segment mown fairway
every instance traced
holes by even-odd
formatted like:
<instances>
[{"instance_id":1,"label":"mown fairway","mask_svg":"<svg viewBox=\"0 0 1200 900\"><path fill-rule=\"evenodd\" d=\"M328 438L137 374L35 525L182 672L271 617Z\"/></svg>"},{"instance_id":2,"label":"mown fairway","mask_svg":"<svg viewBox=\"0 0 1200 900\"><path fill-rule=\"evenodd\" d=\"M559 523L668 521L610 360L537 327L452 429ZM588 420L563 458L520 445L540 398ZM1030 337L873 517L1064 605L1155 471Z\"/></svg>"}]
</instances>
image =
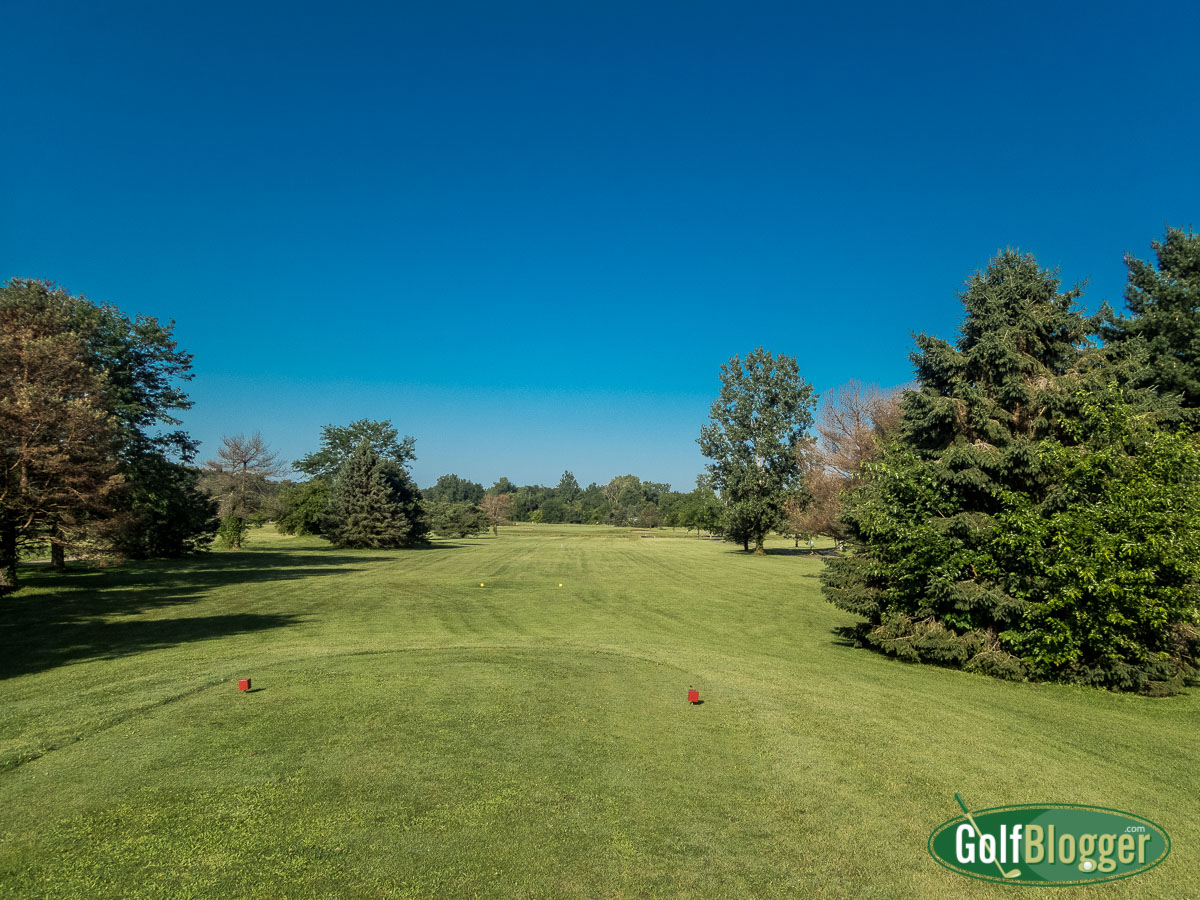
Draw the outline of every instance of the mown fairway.
<instances>
[{"instance_id":1,"label":"mown fairway","mask_svg":"<svg viewBox=\"0 0 1200 900\"><path fill-rule=\"evenodd\" d=\"M0 758L0 892L13 897L950 897L1036 894L964 879L940 868L925 852L928 832L956 813L955 790L975 807L1021 802L1073 802L1125 809L1160 822L1175 842L1166 863L1146 874L1097 889L1109 896L1200 897L1199 698L1152 700L1065 687L1018 685L892 661L846 645L834 631L851 620L821 600L816 579L820 560L786 553L751 559L726 544L604 528L529 527L409 552L337 551L323 542L254 531L252 548L180 563L158 562L57 575L25 569L31 587L5 603ZM689 685L701 690L702 706L685 702ZM236 691L239 677L253 677L253 693Z\"/></svg>"}]
</instances>

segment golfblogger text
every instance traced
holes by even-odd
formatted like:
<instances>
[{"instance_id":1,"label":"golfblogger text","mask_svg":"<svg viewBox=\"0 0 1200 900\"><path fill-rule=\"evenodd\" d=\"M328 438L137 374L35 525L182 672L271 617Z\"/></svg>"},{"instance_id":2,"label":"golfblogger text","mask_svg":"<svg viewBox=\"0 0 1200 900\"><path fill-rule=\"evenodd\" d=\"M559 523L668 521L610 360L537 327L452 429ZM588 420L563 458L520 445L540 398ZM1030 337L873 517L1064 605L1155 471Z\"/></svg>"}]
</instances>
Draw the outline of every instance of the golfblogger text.
<instances>
[{"instance_id":1,"label":"golfblogger text","mask_svg":"<svg viewBox=\"0 0 1200 900\"><path fill-rule=\"evenodd\" d=\"M1146 862L1146 846L1152 837L1143 826L1130 826L1122 832L1076 834L1068 831L1057 831L1053 824L1045 828L1035 825L999 825L999 833L984 833L977 835L971 824L965 822L957 827L955 849L959 864L982 863L1057 863L1078 866L1080 871L1106 873L1114 871L1118 865L1142 864Z\"/></svg>"}]
</instances>

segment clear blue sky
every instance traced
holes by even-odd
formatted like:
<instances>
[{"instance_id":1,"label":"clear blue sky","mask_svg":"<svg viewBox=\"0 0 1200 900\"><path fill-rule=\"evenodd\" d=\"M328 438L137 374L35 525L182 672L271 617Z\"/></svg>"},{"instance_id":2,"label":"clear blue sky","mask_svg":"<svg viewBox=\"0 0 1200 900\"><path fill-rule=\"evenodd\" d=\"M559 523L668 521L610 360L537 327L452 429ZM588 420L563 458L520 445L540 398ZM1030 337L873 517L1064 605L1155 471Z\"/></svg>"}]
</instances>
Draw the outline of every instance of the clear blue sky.
<instances>
[{"instance_id":1,"label":"clear blue sky","mask_svg":"<svg viewBox=\"0 0 1200 900\"><path fill-rule=\"evenodd\" d=\"M196 358L188 426L209 456L223 434L258 430L289 459L314 448L321 424L387 417L417 439L419 484L451 471L487 484L499 477L553 484L567 467L584 483L627 472L687 489L704 464L695 443L725 359L759 345L794 355L819 391L854 377L887 385L908 380L912 331L951 335L960 317L956 291L1000 247L1027 249L1070 281L1089 279L1087 305L1121 298L1125 250L1145 257L1166 224L1200 224L1200 122L1196 65L1200 15L1193 3L972 4L626 3L68 3L44 0L6 4L0 154L0 275L55 279L70 291L177 322L177 338Z\"/></svg>"}]
</instances>

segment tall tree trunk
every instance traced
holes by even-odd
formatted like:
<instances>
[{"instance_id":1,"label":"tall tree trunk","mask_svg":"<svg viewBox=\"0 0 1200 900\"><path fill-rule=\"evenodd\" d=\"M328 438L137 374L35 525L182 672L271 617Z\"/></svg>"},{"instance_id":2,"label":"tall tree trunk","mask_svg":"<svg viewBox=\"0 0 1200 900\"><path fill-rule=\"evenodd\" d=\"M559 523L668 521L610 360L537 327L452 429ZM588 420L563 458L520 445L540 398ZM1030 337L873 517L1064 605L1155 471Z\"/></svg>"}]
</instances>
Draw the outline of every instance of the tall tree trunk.
<instances>
[{"instance_id":1,"label":"tall tree trunk","mask_svg":"<svg viewBox=\"0 0 1200 900\"><path fill-rule=\"evenodd\" d=\"M18 586L17 573L17 530L14 522L6 520L0 520L0 597L15 592Z\"/></svg>"},{"instance_id":2,"label":"tall tree trunk","mask_svg":"<svg viewBox=\"0 0 1200 900\"><path fill-rule=\"evenodd\" d=\"M65 568L65 556L64 547L61 542L62 538L61 530L57 521L51 524L50 542L51 556L51 565L53 569L61 570Z\"/></svg>"},{"instance_id":3,"label":"tall tree trunk","mask_svg":"<svg viewBox=\"0 0 1200 900\"><path fill-rule=\"evenodd\" d=\"M755 540L756 541L755 546L754 555L765 555L764 542L764 537L761 535L756 535Z\"/></svg>"},{"instance_id":4,"label":"tall tree trunk","mask_svg":"<svg viewBox=\"0 0 1200 900\"><path fill-rule=\"evenodd\" d=\"M749 552L749 537L743 539L743 543L744 551Z\"/></svg>"}]
</instances>

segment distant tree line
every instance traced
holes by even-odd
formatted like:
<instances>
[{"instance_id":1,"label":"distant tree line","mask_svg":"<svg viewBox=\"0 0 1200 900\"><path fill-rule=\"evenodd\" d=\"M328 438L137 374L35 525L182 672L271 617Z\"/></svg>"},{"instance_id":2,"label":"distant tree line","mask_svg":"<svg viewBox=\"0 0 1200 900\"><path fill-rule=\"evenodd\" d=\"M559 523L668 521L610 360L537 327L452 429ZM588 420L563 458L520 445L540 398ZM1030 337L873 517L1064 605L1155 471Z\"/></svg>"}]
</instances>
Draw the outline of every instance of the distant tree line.
<instances>
[{"instance_id":1,"label":"distant tree line","mask_svg":"<svg viewBox=\"0 0 1200 900\"><path fill-rule=\"evenodd\" d=\"M488 497L506 496L504 516L508 521L550 524L602 524L645 528L676 527L712 529L718 526L717 517L705 515L704 499L712 497L712 491L703 486L687 493L672 491L669 484L644 481L632 474L617 476L604 484L591 483L584 489L571 471L565 471L555 486L518 485L503 477L485 489L482 484L468 481L455 474L442 475L431 487L423 489L422 495L431 508L459 504L480 505Z\"/></svg>"},{"instance_id":2,"label":"distant tree line","mask_svg":"<svg viewBox=\"0 0 1200 900\"><path fill-rule=\"evenodd\" d=\"M606 484L581 488L573 474L567 470L555 487L516 484L504 477L487 487L454 474L443 475L431 486L419 491L412 515L425 524L420 534L430 533L445 537L464 537L497 531L501 525L516 523L567 524L603 524L649 528L668 527L722 534L722 514L715 493L702 479L697 488L687 493L671 491L670 485L640 480L636 475L618 476ZM338 472L314 472L307 482L280 485L276 496L261 508L270 509L279 529L285 533L333 536L330 503ZM346 427L356 432L368 425L390 427L390 423L369 423L364 420ZM308 456L294 465L301 471L312 470ZM343 429L327 426L326 433L337 433Z\"/></svg>"}]
</instances>

